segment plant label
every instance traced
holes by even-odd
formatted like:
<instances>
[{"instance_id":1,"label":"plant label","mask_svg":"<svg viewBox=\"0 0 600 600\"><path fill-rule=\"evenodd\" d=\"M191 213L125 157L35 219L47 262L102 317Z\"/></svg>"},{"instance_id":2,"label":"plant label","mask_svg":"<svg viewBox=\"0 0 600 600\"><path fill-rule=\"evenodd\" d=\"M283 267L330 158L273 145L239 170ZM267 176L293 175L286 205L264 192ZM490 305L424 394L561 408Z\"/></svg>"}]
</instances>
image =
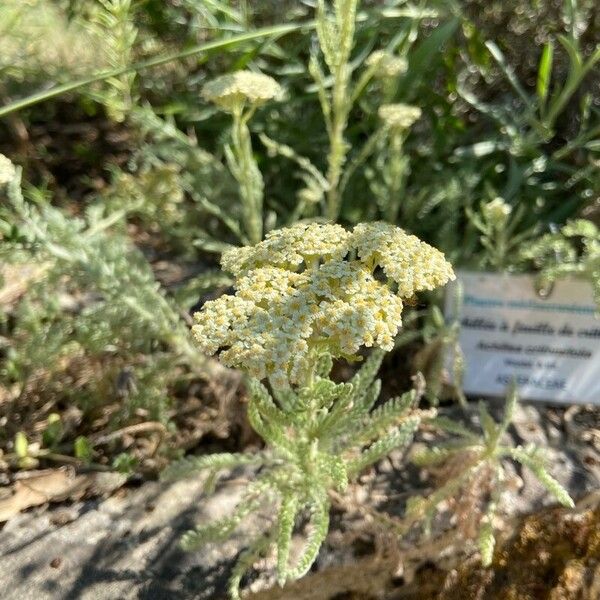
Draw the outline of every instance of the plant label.
<instances>
[{"instance_id":1,"label":"plant label","mask_svg":"<svg viewBox=\"0 0 600 600\"><path fill-rule=\"evenodd\" d=\"M459 343L465 358L464 392L471 395L503 396L509 383L515 379L521 398L562 403L591 403L600 405L600 322L590 283L574 278L566 278L557 282L543 295L537 290L535 275L458 272L457 280L447 289L445 311L447 320L458 320L460 324Z\"/></svg>"}]
</instances>

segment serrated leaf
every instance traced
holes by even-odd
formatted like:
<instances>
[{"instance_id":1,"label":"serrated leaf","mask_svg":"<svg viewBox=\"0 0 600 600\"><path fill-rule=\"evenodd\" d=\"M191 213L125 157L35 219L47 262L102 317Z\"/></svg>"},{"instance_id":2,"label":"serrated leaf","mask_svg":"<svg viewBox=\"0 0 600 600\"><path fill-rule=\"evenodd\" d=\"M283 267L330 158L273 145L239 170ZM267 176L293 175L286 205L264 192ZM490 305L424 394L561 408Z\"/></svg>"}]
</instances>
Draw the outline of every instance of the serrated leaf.
<instances>
[{"instance_id":1,"label":"serrated leaf","mask_svg":"<svg viewBox=\"0 0 600 600\"><path fill-rule=\"evenodd\" d=\"M493 555L496 542L492 523L486 520L481 526L478 537L478 545L481 556L481 561L484 567L487 567L491 565L493 559Z\"/></svg>"},{"instance_id":2,"label":"serrated leaf","mask_svg":"<svg viewBox=\"0 0 600 600\"><path fill-rule=\"evenodd\" d=\"M298 499L295 494L289 493L282 499L279 511L277 527L277 576L279 585L284 586L288 575L288 563L291 540L295 523L298 506Z\"/></svg>"},{"instance_id":3,"label":"serrated leaf","mask_svg":"<svg viewBox=\"0 0 600 600\"><path fill-rule=\"evenodd\" d=\"M530 468L540 482L560 504L571 509L575 506L574 502L565 488L547 472L545 468L540 466L537 467L532 465Z\"/></svg>"},{"instance_id":4,"label":"serrated leaf","mask_svg":"<svg viewBox=\"0 0 600 600\"><path fill-rule=\"evenodd\" d=\"M93 447L91 443L87 437L83 436L78 436L74 442L74 451L75 457L85 462L90 462L92 458L93 454Z\"/></svg>"},{"instance_id":5,"label":"serrated leaf","mask_svg":"<svg viewBox=\"0 0 600 600\"><path fill-rule=\"evenodd\" d=\"M27 437L25 433L21 431L16 433L14 441L14 447L15 453L20 460L28 456L29 445Z\"/></svg>"},{"instance_id":6,"label":"serrated leaf","mask_svg":"<svg viewBox=\"0 0 600 600\"><path fill-rule=\"evenodd\" d=\"M494 420L491 416L484 402L480 401L478 405L481 426L483 431L486 442L491 442L497 438L498 430L498 426Z\"/></svg>"},{"instance_id":7,"label":"serrated leaf","mask_svg":"<svg viewBox=\"0 0 600 600\"><path fill-rule=\"evenodd\" d=\"M309 534L302 552L295 567L290 570L289 575L291 579L298 579L306 574L316 559L321 546L326 537L329 527L329 502L326 496L315 499L312 503L311 508L311 516L309 522Z\"/></svg>"}]
</instances>

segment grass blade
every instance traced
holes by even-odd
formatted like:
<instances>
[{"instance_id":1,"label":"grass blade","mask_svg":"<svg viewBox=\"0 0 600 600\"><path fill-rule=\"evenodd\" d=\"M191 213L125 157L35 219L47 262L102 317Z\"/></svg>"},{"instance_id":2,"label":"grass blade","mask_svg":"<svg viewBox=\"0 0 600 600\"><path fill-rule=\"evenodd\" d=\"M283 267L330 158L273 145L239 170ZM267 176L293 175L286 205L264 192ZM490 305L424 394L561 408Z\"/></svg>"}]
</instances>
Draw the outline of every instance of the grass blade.
<instances>
[{"instance_id":1,"label":"grass blade","mask_svg":"<svg viewBox=\"0 0 600 600\"><path fill-rule=\"evenodd\" d=\"M0 118L7 115L33 105L100 81L119 76L132 72L137 72L158 66L197 54L226 48L249 41L271 36L277 37L306 28L314 28L314 22L309 21L304 23L293 23L262 28L257 30L234 36L224 40L218 40L194 46L186 50L158 57L121 68L102 71L98 73L53 87L0 107Z\"/></svg>"},{"instance_id":2,"label":"grass blade","mask_svg":"<svg viewBox=\"0 0 600 600\"><path fill-rule=\"evenodd\" d=\"M538 71L536 90L541 113L544 112L548 95L553 63L553 51L554 49L551 41L544 46L540 60Z\"/></svg>"},{"instance_id":3,"label":"grass blade","mask_svg":"<svg viewBox=\"0 0 600 600\"><path fill-rule=\"evenodd\" d=\"M486 41L485 45L492 56L511 85L524 102L528 108L531 108L531 99L517 78L513 70L507 62L500 48L493 41Z\"/></svg>"}]
</instances>

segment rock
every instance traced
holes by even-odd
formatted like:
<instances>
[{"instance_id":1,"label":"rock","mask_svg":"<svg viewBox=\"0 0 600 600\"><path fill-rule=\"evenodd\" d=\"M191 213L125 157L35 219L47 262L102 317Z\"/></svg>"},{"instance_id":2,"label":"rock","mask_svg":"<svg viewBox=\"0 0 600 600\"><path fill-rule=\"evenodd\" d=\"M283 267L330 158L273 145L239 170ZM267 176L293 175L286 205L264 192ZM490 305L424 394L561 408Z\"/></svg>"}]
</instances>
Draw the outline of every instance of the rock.
<instances>
[{"instance_id":1,"label":"rock","mask_svg":"<svg viewBox=\"0 0 600 600\"><path fill-rule=\"evenodd\" d=\"M124 600L131 598L153 600L214 599L222 597L226 586L227 571L255 523L242 528L231 541L193 553L186 553L178 547L181 535L197 523L225 516L236 503L243 488L239 480L227 482L208 498L203 495L204 477L199 477L171 484L149 482L136 489L124 488L110 498L73 502L67 510L63 507L51 507L40 514L39 509L19 514L11 519L0 532L0 594L3 600Z\"/></svg>"},{"instance_id":2,"label":"rock","mask_svg":"<svg viewBox=\"0 0 600 600\"><path fill-rule=\"evenodd\" d=\"M600 599L598 564L600 553L600 500L589 492L598 488L597 451L589 441L583 446L567 436L561 424L562 412L553 408L550 424L546 408L533 404L516 414L516 425L508 430L513 443L526 444L536 440L555 458L550 470L579 502L576 511L544 507L553 500L522 469L518 473L525 485L514 488L503 516L510 527L504 531L491 569L482 569L471 545L450 535L441 543L434 528L432 544L415 537L401 538L388 521L378 524L383 510L392 518L404 515L406 498L413 493L426 493L431 482L421 479L421 470L407 463L402 452L391 453L391 466L383 462L383 469L371 469L343 494L348 507L332 511L332 531L310 575L281 589L273 587L272 564L258 563L267 573L250 576L245 585L257 600L323 600L344 598L354 600L471 600ZM235 557L266 523L265 514L249 518L230 541L187 554L179 548L180 536L197 522L203 523L228 514L238 500L249 472L241 471L218 486L215 494L204 495L204 479L200 476L172 484L146 482L137 487L125 487L107 498L73 499L69 496L68 504L33 509L12 517L0 532L0 587L2 600L193 600L220 600L225 598L226 583ZM107 495L117 483L109 477L96 480L95 493ZM447 520L440 521L444 531L453 525ZM463 412L453 409L455 418Z\"/></svg>"},{"instance_id":3,"label":"rock","mask_svg":"<svg viewBox=\"0 0 600 600\"><path fill-rule=\"evenodd\" d=\"M92 472L78 475L73 468L67 467L60 468L20 473L12 486L3 490L0 496L0 522L7 521L22 511L37 506L52 502L61 502L67 500L78 500L85 496L106 496L123 485L128 478L124 475L119 473L101 472Z\"/></svg>"}]
</instances>

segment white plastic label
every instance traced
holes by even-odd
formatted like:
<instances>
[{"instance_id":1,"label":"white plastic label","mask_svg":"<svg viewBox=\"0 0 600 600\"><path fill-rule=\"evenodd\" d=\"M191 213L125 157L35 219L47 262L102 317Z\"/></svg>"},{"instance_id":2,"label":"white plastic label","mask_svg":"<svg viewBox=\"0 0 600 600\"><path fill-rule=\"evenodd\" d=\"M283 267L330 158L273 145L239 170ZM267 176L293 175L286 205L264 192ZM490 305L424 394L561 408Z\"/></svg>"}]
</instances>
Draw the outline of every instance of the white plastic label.
<instances>
[{"instance_id":1,"label":"white plastic label","mask_svg":"<svg viewBox=\"0 0 600 600\"><path fill-rule=\"evenodd\" d=\"M447 319L460 321L460 345L465 358L464 392L472 395L503 396L508 384L514 379L518 386L521 398L564 403L587 403L600 404L600 323L589 283L573 278L557 281L547 295L542 297L537 293L534 276L467 272L459 272L457 281L447 290L445 311ZM460 306L456 306L456 287L459 282L462 286L462 299Z\"/></svg>"}]
</instances>

